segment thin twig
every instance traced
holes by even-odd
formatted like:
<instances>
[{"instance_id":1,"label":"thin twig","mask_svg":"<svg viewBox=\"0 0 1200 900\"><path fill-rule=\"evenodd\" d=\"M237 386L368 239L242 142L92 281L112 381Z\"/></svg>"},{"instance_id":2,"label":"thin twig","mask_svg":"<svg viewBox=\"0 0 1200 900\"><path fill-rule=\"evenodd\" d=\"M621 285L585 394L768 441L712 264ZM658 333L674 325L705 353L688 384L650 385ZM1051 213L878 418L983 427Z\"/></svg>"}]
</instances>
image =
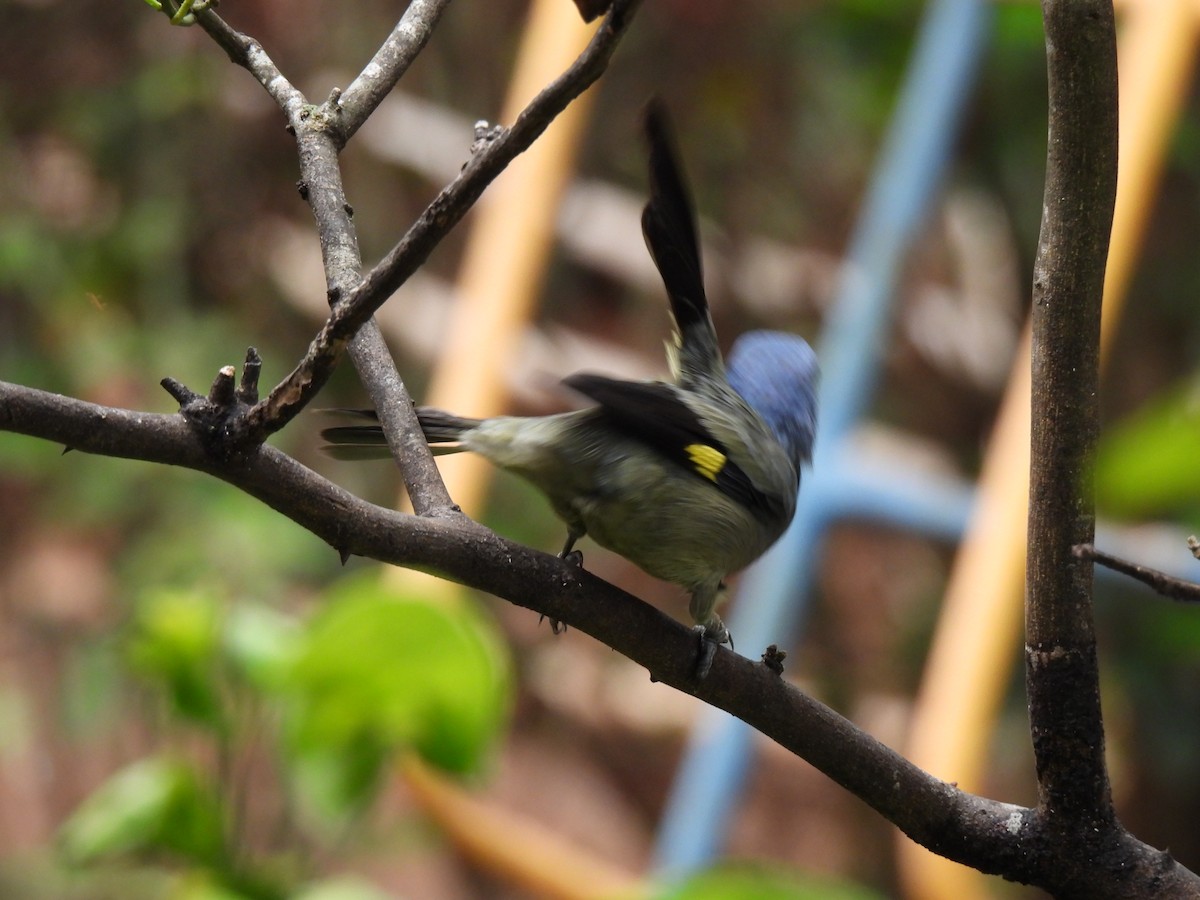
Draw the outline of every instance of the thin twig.
<instances>
[{"instance_id":1,"label":"thin twig","mask_svg":"<svg viewBox=\"0 0 1200 900\"><path fill-rule=\"evenodd\" d=\"M236 64L243 66L271 93L289 118L289 128L296 137L300 169L299 192L314 213L330 302L348 294L361 281L362 263L351 208L343 187L339 156L341 148L397 82L426 43L449 0L414 0L369 64L345 92L335 88L321 107L311 106L289 83L258 43L231 28L211 10L199 22ZM351 346L351 357L380 414L388 440L404 451L395 454L416 512L424 514L452 508L452 503L421 435L407 392L376 327ZM319 349L315 369L333 370L345 341L340 340Z\"/></svg>"},{"instance_id":2,"label":"thin twig","mask_svg":"<svg viewBox=\"0 0 1200 900\"><path fill-rule=\"evenodd\" d=\"M292 85L258 42L228 25L212 8L212 6L196 13L197 22L227 54L232 62L244 68L254 76L284 112L289 122L293 122L307 102L303 94Z\"/></svg>"},{"instance_id":3,"label":"thin twig","mask_svg":"<svg viewBox=\"0 0 1200 900\"><path fill-rule=\"evenodd\" d=\"M370 396L386 438L396 460L414 511L418 515L443 515L450 511L457 511L421 431L411 399L373 316L360 329L349 345L349 353L361 380Z\"/></svg>"},{"instance_id":4,"label":"thin twig","mask_svg":"<svg viewBox=\"0 0 1200 900\"><path fill-rule=\"evenodd\" d=\"M1200 584L1173 577L1161 571L1125 560L1099 550L1091 544L1081 544L1073 547L1073 555L1080 559L1089 560L1138 580L1149 586L1156 592L1168 598L1182 602L1200 602Z\"/></svg>"},{"instance_id":5,"label":"thin twig","mask_svg":"<svg viewBox=\"0 0 1200 900\"><path fill-rule=\"evenodd\" d=\"M332 313L292 372L229 428L230 441L239 449L259 444L294 418L328 380L352 336L415 271L511 161L530 146L566 106L601 76L641 0L617 0L578 59L525 108L510 129L498 129L489 141L479 146L458 177L442 190L388 255L360 281L361 263L349 207L345 199L337 157L346 135L353 132L376 101L375 94L393 75L398 78L411 54L419 50L422 28L430 27L441 7L432 2L413 15L417 35L405 44L404 30L398 25L384 54L390 68L377 78L367 74L350 95L353 106L348 110L341 92L336 91L318 108L307 104L256 42L234 30L209 9L197 17L204 29L224 48L234 62L247 68L283 107L297 136L301 167L300 192L312 206L320 236Z\"/></svg>"},{"instance_id":6,"label":"thin twig","mask_svg":"<svg viewBox=\"0 0 1200 900\"><path fill-rule=\"evenodd\" d=\"M310 345L309 350L295 369L243 418L239 440L246 444L258 443L285 425L305 406L330 376L348 341L374 312L411 276L507 165L534 142L563 109L602 75L640 0L621 0L614 5L589 44L572 65L525 108L511 128L499 131L494 139L481 146L456 179L439 193L401 240L348 295L330 297L334 304L332 314Z\"/></svg>"},{"instance_id":7,"label":"thin twig","mask_svg":"<svg viewBox=\"0 0 1200 900\"><path fill-rule=\"evenodd\" d=\"M345 142L356 132L398 82L419 53L423 49L450 0L412 0L394 29L364 69L344 91L341 98L344 113L342 138Z\"/></svg>"}]
</instances>

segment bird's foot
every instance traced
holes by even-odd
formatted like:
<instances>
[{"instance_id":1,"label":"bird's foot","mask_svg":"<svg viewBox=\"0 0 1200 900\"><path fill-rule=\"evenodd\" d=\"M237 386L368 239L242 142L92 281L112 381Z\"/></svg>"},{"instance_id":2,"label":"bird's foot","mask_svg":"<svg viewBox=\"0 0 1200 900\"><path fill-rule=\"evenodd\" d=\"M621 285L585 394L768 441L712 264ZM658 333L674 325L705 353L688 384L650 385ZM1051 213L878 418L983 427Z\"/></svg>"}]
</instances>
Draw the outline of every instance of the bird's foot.
<instances>
[{"instance_id":1,"label":"bird's foot","mask_svg":"<svg viewBox=\"0 0 1200 900\"><path fill-rule=\"evenodd\" d=\"M733 649L733 642L728 630L720 620L716 620L707 626L703 625L695 625L694 632L698 638L697 655L693 671L696 680L704 680L711 669L718 645L727 644Z\"/></svg>"},{"instance_id":2,"label":"bird's foot","mask_svg":"<svg viewBox=\"0 0 1200 900\"><path fill-rule=\"evenodd\" d=\"M583 560L583 555L581 551L570 548L576 538L571 537L558 557L569 565L576 568L582 568ZM567 631L567 626L558 620L550 618L550 626L553 634L560 635ZM547 617L543 614L539 618L539 625Z\"/></svg>"}]
</instances>

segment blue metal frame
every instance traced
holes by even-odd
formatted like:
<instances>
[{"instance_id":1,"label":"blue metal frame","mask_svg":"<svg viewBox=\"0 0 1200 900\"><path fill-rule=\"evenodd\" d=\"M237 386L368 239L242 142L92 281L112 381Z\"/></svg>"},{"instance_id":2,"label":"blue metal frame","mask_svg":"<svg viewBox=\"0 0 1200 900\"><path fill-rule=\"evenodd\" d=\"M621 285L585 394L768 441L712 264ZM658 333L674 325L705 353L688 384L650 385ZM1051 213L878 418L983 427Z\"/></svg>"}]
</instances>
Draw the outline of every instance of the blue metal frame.
<instances>
[{"instance_id":1,"label":"blue metal frame","mask_svg":"<svg viewBox=\"0 0 1200 900\"><path fill-rule=\"evenodd\" d=\"M746 599L736 606L729 624L740 646L757 653L770 643L792 646L808 608L808 589L829 523L842 516L870 517L956 539L968 516L971 492L969 487L861 470L847 446L847 439L866 411L873 395L891 317L890 306L903 260L921 230L938 192L986 45L993 13L987 0L931 0L921 24L912 60L846 262L839 294L826 323L819 350L823 373L820 397L820 425L812 472L805 479L795 520L783 538L743 577L740 592ZM708 865L720 851L752 757L751 729L721 711L707 709L692 734L658 833L655 870L669 879Z\"/></svg>"}]
</instances>

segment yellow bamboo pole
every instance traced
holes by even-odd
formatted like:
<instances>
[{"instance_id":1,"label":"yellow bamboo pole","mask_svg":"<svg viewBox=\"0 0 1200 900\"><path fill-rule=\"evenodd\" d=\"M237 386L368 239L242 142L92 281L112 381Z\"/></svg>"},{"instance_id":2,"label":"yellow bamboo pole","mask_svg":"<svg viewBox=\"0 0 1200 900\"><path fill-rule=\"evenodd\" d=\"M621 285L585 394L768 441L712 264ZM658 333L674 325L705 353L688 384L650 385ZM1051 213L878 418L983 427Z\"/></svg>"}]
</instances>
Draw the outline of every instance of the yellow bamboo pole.
<instances>
[{"instance_id":1,"label":"yellow bamboo pole","mask_svg":"<svg viewBox=\"0 0 1200 900\"><path fill-rule=\"evenodd\" d=\"M1005 690L1020 655L1029 461L1030 381L1029 334L1024 336L981 473L975 512L952 571L911 724L907 753L917 765L972 792L983 789L989 740ZM1132 0L1124 4L1118 46L1120 70L1120 172L1102 316L1102 362L1111 346L1159 180L1168 139L1189 87L1200 17L1200 6L1193 0ZM902 838L897 846L900 877L906 896L920 900L971 900L988 896L988 880L973 870L945 860Z\"/></svg>"},{"instance_id":2,"label":"yellow bamboo pole","mask_svg":"<svg viewBox=\"0 0 1200 900\"><path fill-rule=\"evenodd\" d=\"M573 171L591 107L590 92L579 98L496 180L471 215L474 220L459 273L456 305L424 403L481 418L503 412L510 398L508 377L536 308L553 243L555 218ZM639 878L597 859L534 822L490 805L409 755L400 768L417 802L461 853L534 896L578 900L628 896L642 893ZM575 59L595 30L582 24L572 5L561 0L533 0L500 121L510 124L533 97ZM466 454L440 460L450 496L468 515L479 516L493 471L482 459ZM391 569L392 577L426 594L453 600L457 587L407 570Z\"/></svg>"},{"instance_id":3,"label":"yellow bamboo pole","mask_svg":"<svg viewBox=\"0 0 1200 900\"><path fill-rule=\"evenodd\" d=\"M426 403L476 417L503 413L509 398L508 372L512 372L520 341L535 312L552 245L556 218L564 191L575 168L578 148L591 110L590 91L569 106L526 153L516 159L493 184L473 214L475 221L460 269L456 305ZM534 0L501 119L510 123L540 90L570 64L586 44L594 30L584 25L571 4L558 0ZM468 514L478 515L492 471L482 459L466 454L444 460L443 471L452 497Z\"/></svg>"},{"instance_id":4,"label":"yellow bamboo pole","mask_svg":"<svg viewBox=\"0 0 1200 900\"><path fill-rule=\"evenodd\" d=\"M472 224L458 276L455 305L424 403L476 418L503 413L509 397L508 373L512 371L521 338L533 318L552 247L555 218L571 176L591 106L590 90L572 103L525 153L517 157L490 187L471 214ZM582 23L570 4L533 0L500 121L511 123L530 100L574 60L595 31ZM493 471L487 462L469 453L440 459L440 467L451 497L470 516L479 516ZM426 592L443 596L452 590L448 583L407 570L390 568L386 577L407 586L419 583Z\"/></svg>"},{"instance_id":5,"label":"yellow bamboo pole","mask_svg":"<svg viewBox=\"0 0 1200 900\"><path fill-rule=\"evenodd\" d=\"M521 885L527 895L562 900L613 900L645 896L646 890L640 879L583 851L546 827L481 800L436 773L415 757L407 757L401 766L407 784L426 813L442 825L459 849L491 872Z\"/></svg>"}]
</instances>

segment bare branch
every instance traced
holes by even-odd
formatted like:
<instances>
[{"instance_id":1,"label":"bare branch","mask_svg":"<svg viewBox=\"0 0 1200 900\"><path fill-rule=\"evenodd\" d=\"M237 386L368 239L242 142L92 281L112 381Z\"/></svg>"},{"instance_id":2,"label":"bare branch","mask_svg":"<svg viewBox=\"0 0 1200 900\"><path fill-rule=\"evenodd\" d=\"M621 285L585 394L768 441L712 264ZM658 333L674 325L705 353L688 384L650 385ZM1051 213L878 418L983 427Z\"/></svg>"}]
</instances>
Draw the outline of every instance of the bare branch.
<instances>
[{"instance_id":1,"label":"bare branch","mask_svg":"<svg viewBox=\"0 0 1200 900\"><path fill-rule=\"evenodd\" d=\"M222 461L211 455L181 415L158 415L104 407L0 381L0 430L36 436L86 452L186 467L215 476L248 493L304 527L346 556L357 555L424 570L493 594L585 632L646 668L653 678L734 715L808 762L868 803L919 843L952 859L1013 880L1050 887L1063 885L1064 845L1050 821L1033 810L971 795L930 775L780 677L777 654L755 663L721 647L705 680L694 679L694 633L679 622L570 563L504 539L461 515L415 516L376 506L351 494L266 444ZM1200 897L1200 880L1169 857L1122 833L1109 834L1108 853L1062 897L1140 896L1106 891L1115 877L1151 879L1157 897Z\"/></svg>"},{"instance_id":2,"label":"bare branch","mask_svg":"<svg viewBox=\"0 0 1200 900\"><path fill-rule=\"evenodd\" d=\"M387 39L355 80L346 88L341 99L344 112L343 129L343 143L354 134L397 83L425 45L450 0L413 0Z\"/></svg>"},{"instance_id":3,"label":"bare branch","mask_svg":"<svg viewBox=\"0 0 1200 900\"><path fill-rule=\"evenodd\" d=\"M219 430L201 422L203 432L224 437L230 445L221 452L226 456L262 442L294 417L327 381L348 342L381 304L415 271L509 162L530 146L561 111L601 75L640 0L624 0L614 5L589 45L568 70L534 99L510 129L497 129L471 151L475 154L458 177L438 195L401 241L365 279L361 279L361 260L351 209L342 186L338 152L400 77L426 42L448 0L415 0L367 67L344 94L336 89L320 107L307 104L256 42L231 28L209 8L196 14L199 22L235 63L246 67L281 105L297 140L300 165L299 193L311 206L317 226L332 313L297 368L262 401L247 409L224 409ZM378 380L368 389L393 394L392 402L378 402L391 437L412 450L412 473L402 457L406 483L418 508L447 506L450 502L426 448L414 447L419 430L407 411L407 393L389 361L390 375L380 376L384 347L368 339L361 350ZM184 412L195 418L198 406ZM211 419L212 409L200 410ZM395 429L408 427L407 436Z\"/></svg>"},{"instance_id":4,"label":"bare branch","mask_svg":"<svg viewBox=\"0 0 1200 900\"><path fill-rule=\"evenodd\" d=\"M1200 584L1173 577L1161 571L1125 560L1099 550L1090 544L1083 544L1073 547L1073 554L1077 559L1089 560L1136 579L1151 587L1155 592L1174 600L1191 603L1200 601Z\"/></svg>"},{"instance_id":5,"label":"bare branch","mask_svg":"<svg viewBox=\"0 0 1200 900\"><path fill-rule=\"evenodd\" d=\"M391 252L348 294L332 295L333 312L310 346L308 352L291 374L245 416L239 441L245 444L256 443L283 427L303 408L327 380L348 342L364 322L405 282L508 164L533 143L564 108L601 76L640 0L617 0L589 44L571 67L536 97L518 117L512 127L502 131L475 154L454 181L440 192Z\"/></svg>"},{"instance_id":6,"label":"bare branch","mask_svg":"<svg viewBox=\"0 0 1200 900\"><path fill-rule=\"evenodd\" d=\"M722 648L703 682L694 678L695 634L686 626L574 565L504 539L461 515L420 517L379 507L357 498L270 446L255 447L240 457L220 461L207 451L183 416L149 414L100 406L0 381L0 429L56 441L81 451L186 467L210 474L246 491L318 536L344 555L362 555L393 564L422 569L496 595L589 634L649 669L651 677L732 713L807 760L869 803L924 845L992 872L998 841L1012 843L1008 855L1019 860L1018 836L1010 824L1028 818L1030 810L969 795L925 772L781 678L775 666L750 661Z\"/></svg>"},{"instance_id":7,"label":"bare branch","mask_svg":"<svg viewBox=\"0 0 1200 900\"><path fill-rule=\"evenodd\" d=\"M1072 546L1091 542L1095 529L1090 467L1098 432L1098 374L1100 307L1116 186L1117 140L1117 81L1114 15L1110 0L1044 0L1049 83L1049 138L1043 221L1034 275L1032 325L1032 447L1026 621L1027 686L1041 806L1046 815L1069 819L1063 826L1094 831L1111 827L1114 817L1105 761L1091 595L1092 570L1072 557Z\"/></svg>"},{"instance_id":8,"label":"bare branch","mask_svg":"<svg viewBox=\"0 0 1200 900\"><path fill-rule=\"evenodd\" d=\"M289 82L257 41L234 29L218 16L211 6L195 13L197 22L227 54L232 62L246 69L254 76L284 112L289 122L293 122L300 113L306 101L302 93Z\"/></svg>"},{"instance_id":9,"label":"bare branch","mask_svg":"<svg viewBox=\"0 0 1200 900\"><path fill-rule=\"evenodd\" d=\"M275 98L289 118L289 130L296 136L300 168L299 193L312 209L320 243L330 302L348 294L360 282L362 264L351 209L343 188L338 152L400 78L426 43L449 0L414 0L369 64L344 93L335 88L321 107L310 106L288 82L256 41L232 29L210 9L200 14L199 22L236 64L246 67ZM406 391L378 331L368 320L368 333L353 345L350 353L379 410L386 435L406 452L397 457L417 513L448 509L453 505L424 442ZM237 396L243 403L235 405L231 394L223 404L197 397L185 387L168 379L163 383L181 403L183 414L219 456L262 440L265 431L248 440L237 435L239 416L245 414L245 391ZM319 358L331 370L338 359L343 342L339 340L321 349ZM231 446L218 447L222 438Z\"/></svg>"},{"instance_id":10,"label":"bare branch","mask_svg":"<svg viewBox=\"0 0 1200 900\"><path fill-rule=\"evenodd\" d=\"M361 381L367 389L394 458L397 462L415 513L419 515L438 515L449 509L458 510L449 495L417 419L414 406L385 343L375 319L371 317L349 344L349 351Z\"/></svg>"}]
</instances>

